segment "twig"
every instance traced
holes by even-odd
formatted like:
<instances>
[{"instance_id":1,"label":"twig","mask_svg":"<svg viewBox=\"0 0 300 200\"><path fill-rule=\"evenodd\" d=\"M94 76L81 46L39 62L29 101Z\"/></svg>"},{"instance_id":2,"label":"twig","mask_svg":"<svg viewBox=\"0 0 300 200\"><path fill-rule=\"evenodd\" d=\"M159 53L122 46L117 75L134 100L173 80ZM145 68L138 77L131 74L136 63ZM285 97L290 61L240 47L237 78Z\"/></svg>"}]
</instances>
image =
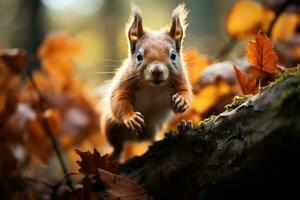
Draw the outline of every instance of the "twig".
<instances>
[{"instance_id":1,"label":"twig","mask_svg":"<svg viewBox=\"0 0 300 200\"><path fill-rule=\"evenodd\" d=\"M71 172L73 173L70 173L66 175L57 183L58 187L60 187L60 185L61 185L69 179L71 178L69 177L76 175L76 176L81 175L81 176L86 174L82 173L77 173Z\"/></svg>"},{"instance_id":2,"label":"twig","mask_svg":"<svg viewBox=\"0 0 300 200\"><path fill-rule=\"evenodd\" d=\"M10 177L0 176L0 181L1 179L7 181L14 183L18 183L21 180L28 182L34 183L37 184L42 184L50 188L51 189L55 186L53 185L52 184L45 181L40 180L31 178L32 177Z\"/></svg>"},{"instance_id":3,"label":"twig","mask_svg":"<svg viewBox=\"0 0 300 200\"><path fill-rule=\"evenodd\" d=\"M67 175L69 174L60 149L58 142L54 136L54 135L47 120L43 117L41 117L41 122L46 134L49 138L53 147L54 150L57 156L61 167L64 174L67 178L66 179L66 183L70 188L77 198L78 200L79 198L79 197L75 189L69 176ZM27 71L27 74L33 87L35 91L38 95L39 101L38 99L38 104L39 108L42 113L45 111L46 111L47 107L45 99L38 87L30 71Z\"/></svg>"},{"instance_id":4,"label":"twig","mask_svg":"<svg viewBox=\"0 0 300 200\"><path fill-rule=\"evenodd\" d=\"M225 55L229 53L236 44L237 43L237 39L236 41L235 39L231 37L229 41L222 47L216 56L217 61L218 60L221 60Z\"/></svg>"}]
</instances>

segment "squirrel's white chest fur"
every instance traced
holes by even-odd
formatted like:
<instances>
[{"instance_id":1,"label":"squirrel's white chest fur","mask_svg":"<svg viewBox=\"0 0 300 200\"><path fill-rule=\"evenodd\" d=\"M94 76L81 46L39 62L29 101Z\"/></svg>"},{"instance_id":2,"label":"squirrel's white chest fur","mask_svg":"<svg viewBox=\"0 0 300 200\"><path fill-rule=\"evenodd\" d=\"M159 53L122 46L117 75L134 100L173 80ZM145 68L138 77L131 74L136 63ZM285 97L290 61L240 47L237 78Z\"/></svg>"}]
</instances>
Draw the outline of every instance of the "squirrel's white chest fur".
<instances>
[{"instance_id":1,"label":"squirrel's white chest fur","mask_svg":"<svg viewBox=\"0 0 300 200\"><path fill-rule=\"evenodd\" d=\"M155 86L150 85L146 85L142 87L136 92L135 100L133 104L134 110L138 112L141 112L145 119L146 126L152 125L156 125L160 126L163 123L170 118L171 112L172 114L171 105L171 89L169 85Z\"/></svg>"}]
</instances>

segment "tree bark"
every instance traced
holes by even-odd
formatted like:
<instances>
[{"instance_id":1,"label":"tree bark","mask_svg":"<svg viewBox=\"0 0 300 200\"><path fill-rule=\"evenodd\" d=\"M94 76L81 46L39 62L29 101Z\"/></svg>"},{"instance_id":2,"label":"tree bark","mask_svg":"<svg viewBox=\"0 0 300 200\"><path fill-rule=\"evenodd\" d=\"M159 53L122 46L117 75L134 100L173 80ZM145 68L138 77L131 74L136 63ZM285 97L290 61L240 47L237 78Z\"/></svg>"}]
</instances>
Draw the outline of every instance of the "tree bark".
<instances>
[{"instance_id":1,"label":"tree bark","mask_svg":"<svg viewBox=\"0 0 300 200\"><path fill-rule=\"evenodd\" d=\"M206 200L217 199L292 199L299 198L300 160L300 71L282 75L275 83L232 110L206 120L194 129L181 134L169 134L164 140L154 143L145 154L129 161L122 166L125 175L136 180L156 199L202 199Z\"/></svg>"}]
</instances>

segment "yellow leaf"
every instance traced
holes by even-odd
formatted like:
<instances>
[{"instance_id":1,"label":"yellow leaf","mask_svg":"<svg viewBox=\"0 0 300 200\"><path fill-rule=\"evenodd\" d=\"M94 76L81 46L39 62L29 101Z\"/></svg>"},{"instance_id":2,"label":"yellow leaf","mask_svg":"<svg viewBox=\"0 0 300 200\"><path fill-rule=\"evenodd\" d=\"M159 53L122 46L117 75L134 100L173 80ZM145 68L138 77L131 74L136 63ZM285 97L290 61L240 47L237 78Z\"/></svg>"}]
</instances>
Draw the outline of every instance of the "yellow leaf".
<instances>
[{"instance_id":1,"label":"yellow leaf","mask_svg":"<svg viewBox=\"0 0 300 200\"><path fill-rule=\"evenodd\" d=\"M300 24L300 15L299 13L291 12L285 12L280 15L275 24L272 31L272 40L275 41L279 40L281 41L285 41L291 38L296 34L297 30L297 28Z\"/></svg>"},{"instance_id":2,"label":"yellow leaf","mask_svg":"<svg viewBox=\"0 0 300 200\"><path fill-rule=\"evenodd\" d=\"M45 40L39 49L38 54L42 61L43 66L47 71L49 73L53 73L71 77L73 70L73 64L72 62L74 57L80 55L81 48L78 42L77 42L65 33L61 32L56 32L49 35Z\"/></svg>"},{"instance_id":3,"label":"yellow leaf","mask_svg":"<svg viewBox=\"0 0 300 200\"><path fill-rule=\"evenodd\" d=\"M263 29L261 30L267 31L269 27L270 23L274 17L273 11L263 6L260 2L250 1L244 0L246 1L239 1L232 6L228 14L227 18L226 27L228 34L232 37L236 39L249 39L254 37L258 30Z\"/></svg>"},{"instance_id":4,"label":"yellow leaf","mask_svg":"<svg viewBox=\"0 0 300 200\"><path fill-rule=\"evenodd\" d=\"M201 89L197 95L195 96L194 97L192 103L192 109L193 109L200 114L203 113L204 113L212 107L217 104L218 99L222 96L230 92L231 89L229 85L223 81L220 81L220 82L216 84L212 84L208 85Z\"/></svg>"},{"instance_id":5,"label":"yellow leaf","mask_svg":"<svg viewBox=\"0 0 300 200\"><path fill-rule=\"evenodd\" d=\"M186 67L188 72L189 78L192 84L196 83L198 81L202 74L205 68L209 65L211 61L210 60L207 56L200 54L197 49L187 49L189 50L185 50L183 56L185 64Z\"/></svg>"}]
</instances>

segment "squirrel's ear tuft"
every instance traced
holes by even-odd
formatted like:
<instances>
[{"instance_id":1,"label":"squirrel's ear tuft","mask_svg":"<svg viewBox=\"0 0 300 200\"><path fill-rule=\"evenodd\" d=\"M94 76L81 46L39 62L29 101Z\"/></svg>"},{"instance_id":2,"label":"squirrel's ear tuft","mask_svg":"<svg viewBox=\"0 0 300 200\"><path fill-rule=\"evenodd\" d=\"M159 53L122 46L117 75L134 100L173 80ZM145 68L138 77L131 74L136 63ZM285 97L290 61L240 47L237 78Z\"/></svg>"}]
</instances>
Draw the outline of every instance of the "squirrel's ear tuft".
<instances>
[{"instance_id":1,"label":"squirrel's ear tuft","mask_svg":"<svg viewBox=\"0 0 300 200\"><path fill-rule=\"evenodd\" d=\"M187 16L189 11L186 8L185 4L180 4L174 9L172 15L172 19L170 27L168 31L167 32L170 36L170 37L174 39L176 43L176 47L178 51L180 50L182 41L185 35L185 31L188 25L187 22Z\"/></svg>"},{"instance_id":2,"label":"squirrel's ear tuft","mask_svg":"<svg viewBox=\"0 0 300 200\"><path fill-rule=\"evenodd\" d=\"M136 41L144 35L143 25L142 27L142 21L141 10L134 4L132 4L131 9L132 14L126 30L128 35L129 43L132 54L133 53L135 52Z\"/></svg>"}]
</instances>

